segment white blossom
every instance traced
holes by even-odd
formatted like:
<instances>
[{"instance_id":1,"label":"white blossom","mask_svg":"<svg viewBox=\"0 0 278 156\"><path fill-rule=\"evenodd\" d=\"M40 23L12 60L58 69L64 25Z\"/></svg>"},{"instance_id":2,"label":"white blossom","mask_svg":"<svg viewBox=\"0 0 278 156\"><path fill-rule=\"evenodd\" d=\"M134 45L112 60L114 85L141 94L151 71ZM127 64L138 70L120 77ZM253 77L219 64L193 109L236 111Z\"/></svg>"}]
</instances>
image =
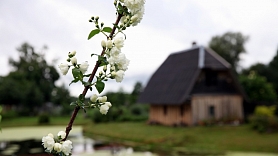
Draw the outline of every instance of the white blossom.
<instances>
[{"instance_id":1,"label":"white blossom","mask_svg":"<svg viewBox=\"0 0 278 156\"><path fill-rule=\"evenodd\" d=\"M141 9L144 5L145 4L145 0L124 0L124 5L132 12L130 13L134 13Z\"/></svg>"},{"instance_id":2,"label":"white blossom","mask_svg":"<svg viewBox=\"0 0 278 156\"><path fill-rule=\"evenodd\" d=\"M117 70L119 71L115 72L115 76L116 82L121 82L123 80L124 72L123 70Z\"/></svg>"},{"instance_id":3,"label":"white blossom","mask_svg":"<svg viewBox=\"0 0 278 156\"><path fill-rule=\"evenodd\" d=\"M59 131L57 135L59 137L62 139L63 139L67 136L66 135L65 131Z\"/></svg>"},{"instance_id":4,"label":"white blossom","mask_svg":"<svg viewBox=\"0 0 278 156\"><path fill-rule=\"evenodd\" d=\"M100 113L106 115L109 109L109 106L108 106L104 104L105 105L101 105L100 108Z\"/></svg>"},{"instance_id":5,"label":"white blossom","mask_svg":"<svg viewBox=\"0 0 278 156\"><path fill-rule=\"evenodd\" d=\"M54 150L58 152L61 152L62 150L62 145L59 143L55 143L54 146Z\"/></svg>"},{"instance_id":6,"label":"white blossom","mask_svg":"<svg viewBox=\"0 0 278 156\"><path fill-rule=\"evenodd\" d=\"M72 64L75 65L77 64L77 60L76 57L73 57L70 59Z\"/></svg>"},{"instance_id":7,"label":"white blossom","mask_svg":"<svg viewBox=\"0 0 278 156\"><path fill-rule=\"evenodd\" d=\"M110 53L111 57L115 57L121 53L120 49L116 48L118 47L113 47L110 51Z\"/></svg>"},{"instance_id":8,"label":"white blossom","mask_svg":"<svg viewBox=\"0 0 278 156\"><path fill-rule=\"evenodd\" d=\"M132 24L132 26L136 26L137 24L141 22L142 19L144 14L144 10L145 10L143 6L142 8L135 13L131 18Z\"/></svg>"},{"instance_id":9,"label":"white blossom","mask_svg":"<svg viewBox=\"0 0 278 156\"><path fill-rule=\"evenodd\" d=\"M118 47L116 48L121 49L124 45L124 41L123 37L119 37L114 39L114 43L115 47Z\"/></svg>"},{"instance_id":10,"label":"white blossom","mask_svg":"<svg viewBox=\"0 0 278 156\"><path fill-rule=\"evenodd\" d=\"M96 102L96 101L98 97L96 94L93 94L90 98L91 102Z\"/></svg>"},{"instance_id":11,"label":"white blossom","mask_svg":"<svg viewBox=\"0 0 278 156\"><path fill-rule=\"evenodd\" d=\"M66 155L68 156L71 152L72 148L72 142L70 140L66 140L66 141L62 143L62 152Z\"/></svg>"},{"instance_id":12,"label":"white blossom","mask_svg":"<svg viewBox=\"0 0 278 156\"><path fill-rule=\"evenodd\" d=\"M116 65L119 70L124 70L125 72L128 68L129 63L130 61L126 58L125 54L121 53L118 55L109 57L107 61L108 61L111 66L115 66Z\"/></svg>"},{"instance_id":13,"label":"white blossom","mask_svg":"<svg viewBox=\"0 0 278 156\"><path fill-rule=\"evenodd\" d=\"M52 151L54 146L55 142L53 138L53 135L51 134L48 135L42 138L42 144L44 147L45 148L50 152Z\"/></svg>"},{"instance_id":14,"label":"white blossom","mask_svg":"<svg viewBox=\"0 0 278 156\"><path fill-rule=\"evenodd\" d=\"M116 64L118 68L118 69L126 71L128 68L128 67L130 60L127 59L125 55L126 54L120 53L116 60Z\"/></svg>"},{"instance_id":15,"label":"white blossom","mask_svg":"<svg viewBox=\"0 0 278 156\"><path fill-rule=\"evenodd\" d=\"M80 71L83 73L81 74L85 74L87 70L89 65L87 61L85 63L84 61L81 65L80 63Z\"/></svg>"},{"instance_id":16,"label":"white blossom","mask_svg":"<svg viewBox=\"0 0 278 156\"><path fill-rule=\"evenodd\" d=\"M62 63L58 66L63 75L66 75L69 69L69 65L66 63Z\"/></svg>"}]
</instances>

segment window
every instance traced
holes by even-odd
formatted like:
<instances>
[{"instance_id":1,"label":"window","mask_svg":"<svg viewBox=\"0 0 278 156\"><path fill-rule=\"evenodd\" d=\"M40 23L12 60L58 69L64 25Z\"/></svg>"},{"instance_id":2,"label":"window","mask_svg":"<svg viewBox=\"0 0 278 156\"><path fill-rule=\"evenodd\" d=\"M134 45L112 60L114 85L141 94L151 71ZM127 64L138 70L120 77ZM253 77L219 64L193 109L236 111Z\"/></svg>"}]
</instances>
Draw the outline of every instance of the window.
<instances>
[{"instance_id":1,"label":"window","mask_svg":"<svg viewBox=\"0 0 278 156\"><path fill-rule=\"evenodd\" d=\"M213 106L209 106L209 116L213 118L215 117L215 107Z\"/></svg>"},{"instance_id":2,"label":"window","mask_svg":"<svg viewBox=\"0 0 278 156\"><path fill-rule=\"evenodd\" d=\"M205 79L206 77L205 82L207 86L213 86L217 85L218 79L218 75L216 71L210 70L206 70L205 73Z\"/></svg>"},{"instance_id":3,"label":"window","mask_svg":"<svg viewBox=\"0 0 278 156\"><path fill-rule=\"evenodd\" d=\"M183 116L184 114L184 105L181 105L180 108L180 116Z\"/></svg>"},{"instance_id":4,"label":"window","mask_svg":"<svg viewBox=\"0 0 278 156\"><path fill-rule=\"evenodd\" d=\"M164 105L163 110L165 117L167 114L167 105Z\"/></svg>"}]
</instances>

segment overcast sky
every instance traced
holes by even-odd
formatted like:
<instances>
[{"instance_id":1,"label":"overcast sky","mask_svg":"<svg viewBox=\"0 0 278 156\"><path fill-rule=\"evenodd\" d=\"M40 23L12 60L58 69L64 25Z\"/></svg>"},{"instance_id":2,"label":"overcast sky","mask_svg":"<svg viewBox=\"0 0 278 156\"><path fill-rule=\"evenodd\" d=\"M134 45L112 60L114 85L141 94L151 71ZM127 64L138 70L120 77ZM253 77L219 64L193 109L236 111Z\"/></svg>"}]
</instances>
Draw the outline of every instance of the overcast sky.
<instances>
[{"instance_id":1,"label":"overcast sky","mask_svg":"<svg viewBox=\"0 0 278 156\"><path fill-rule=\"evenodd\" d=\"M105 91L118 91L121 86L126 91L132 91L135 82L140 81L145 84L152 74L168 56L171 53L187 49L191 47L192 41L196 41L198 45L207 46L212 36L221 35L227 31L240 32L250 37L246 45L247 54L241 56L242 60L241 67L247 67L257 62L268 63L275 54L278 47L278 0L204 0L146 0L145 13L142 22L135 27L128 28L126 32L127 37L124 48L122 50L130 61L130 65L128 70L122 83L116 83L114 80L108 83ZM0 75L5 75L11 70L8 66L8 57L18 58L16 48L20 46L22 43L27 42L35 47L38 51L46 44L48 49L45 53L47 59L50 64L52 59L59 59L55 66L57 67L59 63L64 62L69 51L77 50L78 62L91 61L93 60L89 57L91 53L99 53L101 49L100 42L104 37L100 35L88 41L87 37L89 33L95 27L87 21L92 16L99 16L101 20L109 27L115 20L115 12L112 0L27 0L23 1L19 0L0 0L0 64L1 66ZM76 95L80 94L83 88L79 85L72 85L70 88L72 94ZM65 83L67 86L71 79L70 74L61 77L59 84ZM92 69L93 65L89 67Z\"/></svg>"}]
</instances>

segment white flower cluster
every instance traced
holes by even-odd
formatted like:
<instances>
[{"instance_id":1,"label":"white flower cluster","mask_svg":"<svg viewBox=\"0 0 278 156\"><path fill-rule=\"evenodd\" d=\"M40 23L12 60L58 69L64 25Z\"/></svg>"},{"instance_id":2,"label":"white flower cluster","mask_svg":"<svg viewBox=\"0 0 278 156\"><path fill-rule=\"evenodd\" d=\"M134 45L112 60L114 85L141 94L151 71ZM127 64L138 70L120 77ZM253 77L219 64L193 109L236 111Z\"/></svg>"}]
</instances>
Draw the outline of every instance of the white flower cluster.
<instances>
[{"instance_id":1,"label":"white flower cluster","mask_svg":"<svg viewBox=\"0 0 278 156\"><path fill-rule=\"evenodd\" d=\"M75 57L76 53L76 51L72 51L74 52L69 52L69 55L68 53L69 58L67 60L69 63L70 61L72 65L70 65L67 63L62 63L58 66L64 76L65 75L67 74L70 67L73 66L77 68L79 68L83 75L84 74L85 74L89 66L88 62L87 61L80 64L77 64L77 58Z\"/></svg>"},{"instance_id":2,"label":"white flower cluster","mask_svg":"<svg viewBox=\"0 0 278 156\"><path fill-rule=\"evenodd\" d=\"M107 97L105 96L99 97L95 94L93 94L90 98L91 103L91 107L98 107L100 109L100 113L106 115L109 109L112 105L110 102L107 102Z\"/></svg>"},{"instance_id":3,"label":"white flower cluster","mask_svg":"<svg viewBox=\"0 0 278 156\"><path fill-rule=\"evenodd\" d=\"M122 0L122 1L126 7L130 10L131 15L125 16L123 17L121 21L125 24L126 24L129 20L132 25L132 26L136 26L137 24L141 22L142 19L144 14L144 10L145 10L144 8L145 0Z\"/></svg>"},{"instance_id":4,"label":"white flower cluster","mask_svg":"<svg viewBox=\"0 0 278 156\"><path fill-rule=\"evenodd\" d=\"M66 136L66 135L65 131L60 131L57 136L56 143L53 134L49 133L48 135L43 137L42 140L42 144L46 150L46 152L54 154L58 154L62 156L67 156L71 155L72 148L72 142L70 140L62 141Z\"/></svg>"},{"instance_id":5,"label":"white flower cluster","mask_svg":"<svg viewBox=\"0 0 278 156\"><path fill-rule=\"evenodd\" d=\"M121 49L124 45L124 41L123 37L117 37L119 38L115 38L113 41L109 39L110 40L104 41L104 39L101 43L102 47L105 48L106 48L106 55L108 59L109 60L107 60L110 66L111 77L110 78L114 79L115 77L116 81L116 82L120 82L123 80L124 72L125 71L129 68L128 67L130 61L126 58L125 54L121 52Z\"/></svg>"}]
</instances>

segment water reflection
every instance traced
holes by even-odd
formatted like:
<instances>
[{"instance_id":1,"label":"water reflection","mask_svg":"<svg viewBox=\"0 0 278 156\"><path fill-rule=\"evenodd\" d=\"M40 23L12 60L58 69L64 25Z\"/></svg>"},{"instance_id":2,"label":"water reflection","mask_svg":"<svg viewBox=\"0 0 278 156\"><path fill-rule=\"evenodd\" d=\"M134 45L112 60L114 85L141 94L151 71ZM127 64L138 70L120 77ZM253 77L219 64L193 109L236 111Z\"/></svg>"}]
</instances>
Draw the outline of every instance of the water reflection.
<instances>
[{"instance_id":1,"label":"water reflection","mask_svg":"<svg viewBox=\"0 0 278 156\"><path fill-rule=\"evenodd\" d=\"M76 131L69 136L69 138L73 143L73 152L72 156L90 156L88 155L106 156L154 156L154 154L147 152L134 152L132 148L126 147L116 144L107 143L93 140L84 136L83 137L82 129L78 130L80 131ZM0 136L0 156L51 156L47 153L45 153L42 145L41 138L28 139L18 140L9 140L1 135L5 134L5 128ZM6 133L6 134L11 135L16 135L25 132L21 130L23 129L18 128L19 131L14 131L14 134L10 134Z\"/></svg>"}]
</instances>

